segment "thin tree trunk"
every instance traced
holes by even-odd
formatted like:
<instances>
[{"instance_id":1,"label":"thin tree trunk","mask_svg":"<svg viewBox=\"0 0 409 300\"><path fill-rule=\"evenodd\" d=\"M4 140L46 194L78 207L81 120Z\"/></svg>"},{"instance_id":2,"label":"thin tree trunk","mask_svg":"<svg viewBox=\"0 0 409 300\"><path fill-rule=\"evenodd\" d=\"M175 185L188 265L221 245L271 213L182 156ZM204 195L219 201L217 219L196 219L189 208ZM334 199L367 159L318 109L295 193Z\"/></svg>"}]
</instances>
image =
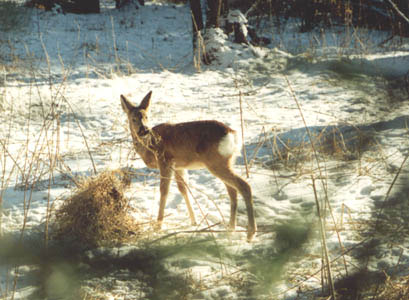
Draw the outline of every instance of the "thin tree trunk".
<instances>
[{"instance_id":1,"label":"thin tree trunk","mask_svg":"<svg viewBox=\"0 0 409 300\"><path fill-rule=\"evenodd\" d=\"M76 0L75 3L77 7L79 13L87 14L94 13L100 13L100 4L99 0Z\"/></svg>"},{"instance_id":2,"label":"thin tree trunk","mask_svg":"<svg viewBox=\"0 0 409 300\"><path fill-rule=\"evenodd\" d=\"M227 15L228 11L228 0L207 0L207 6L206 17L207 15L206 24L206 28L218 28L221 26L220 21L220 16L223 15Z\"/></svg>"},{"instance_id":3,"label":"thin tree trunk","mask_svg":"<svg viewBox=\"0 0 409 300\"><path fill-rule=\"evenodd\" d=\"M220 0L207 0L206 19L206 28L218 28L219 26L219 4Z\"/></svg>"},{"instance_id":4,"label":"thin tree trunk","mask_svg":"<svg viewBox=\"0 0 409 300\"><path fill-rule=\"evenodd\" d=\"M205 50L205 47L203 39L201 35L201 31L204 27L203 22L203 18L202 13L201 4L200 0L190 0L191 11L192 17L192 34L193 54L193 58L194 64L197 70L200 70L200 63L202 55L205 63L207 63L207 58Z\"/></svg>"},{"instance_id":5,"label":"thin tree trunk","mask_svg":"<svg viewBox=\"0 0 409 300\"><path fill-rule=\"evenodd\" d=\"M200 0L190 0L191 11L192 15L192 23L193 33L195 34L199 31L203 29L203 20L201 6Z\"/></svg>"}]
</instances>

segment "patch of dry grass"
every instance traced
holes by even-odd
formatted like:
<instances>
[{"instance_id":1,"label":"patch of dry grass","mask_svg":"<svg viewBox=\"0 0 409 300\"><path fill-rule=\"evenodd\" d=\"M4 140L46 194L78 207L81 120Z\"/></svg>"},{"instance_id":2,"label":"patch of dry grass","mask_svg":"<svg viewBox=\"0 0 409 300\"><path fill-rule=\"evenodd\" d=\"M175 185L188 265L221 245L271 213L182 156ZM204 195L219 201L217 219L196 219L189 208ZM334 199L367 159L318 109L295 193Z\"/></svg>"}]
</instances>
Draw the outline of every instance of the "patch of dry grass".
<instances>
[{"instance_id":1,"label":"patch of dry grass","mask_svg":"<svg viewBox=\"0 0 409 300\"><path fill-rule=\"evenodd\" d=\"M383 291L381 291L378 297L378 299L382 299L380 298L387 299L395 300L404 299L409 299L409 274L408 276L404 276L393 278L387 276L387 279L385 283Z\"/></svg>"},{"instance_id":2,"label":"patch of dry grass","mask_svg":"<svg viewBox=\"0 0 409 300\"><path fill-rule=\"evenodd\" d=\"M129 177L121 171L115 170L109 170L101 173L95 177L86 178L78 183L78 186L73 195L66 199L62 205L55 213L56 237L61 238L74 240L86 245L93 246L110 245L126 241L138 234L139 226L135 220L129 213L132 208L129 205L129 201L124 195L124 190L129 184Z\"/></svg>"}]
</instances>

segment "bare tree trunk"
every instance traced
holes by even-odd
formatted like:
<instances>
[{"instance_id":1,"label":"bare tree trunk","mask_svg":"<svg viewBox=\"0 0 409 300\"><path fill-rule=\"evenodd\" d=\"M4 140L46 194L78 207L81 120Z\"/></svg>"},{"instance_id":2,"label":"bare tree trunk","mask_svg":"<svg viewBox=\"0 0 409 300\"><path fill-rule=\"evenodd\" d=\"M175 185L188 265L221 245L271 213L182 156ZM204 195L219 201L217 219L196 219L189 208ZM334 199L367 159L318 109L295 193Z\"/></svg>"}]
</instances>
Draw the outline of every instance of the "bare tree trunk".
<instances>
[{"instance_id":1,"label":"bare tree trunk","mask_svg":"<svg viewBox=\"0 0 409 300\"><path fill-rule=\"evenodd\" d=\"M99 0L76 0L75 3L76 7L77 5L78 13L88 14L91 13L100 13L100 5Z\"/></svg>"},{"instance_id":2,"label":"bare tree trunk","mask_svg":"<svg viewBox=\"0 0 409 300\"><path fill-rule=\"evenodd\" d=\"M246 26L239 23L234 23L234 42L239 44L243 43L248 45L249 43L243 30L243 26Z\"/></svg>"},{"instance_id":3,"label":"bare tree trunk","mask_svg":"<svg viewBox=\"0 0 409 300\"><path fill-rule=\"evenodd\" d=\"M206 28L217 28L221 27L220 20L220 16L223 15L227 15L228 11L228 0L207 0L206 23Z\"/></svg>"},{"instance_id":4,"label":"bare tree trunk","mask_svg":"<svg viewBox=\"0 0 409 300\"><path fill-rule=\"evenodd\" d=\"M193 46L195 49L196 45L197 35L203 28L203 20L201 6L200 0L190 0L191 11L192 15L192 19L193 39Z\"/></svg>"},{"instance_id":5,"label":"bare tree trunk","mask_svg":"<svg viewBox=\"0 0 409 300\"><path fill-rule=\"evenodd\" d=\"M219 20L220 8L221 0L207 0L206 20L206 28L218 28L219 26Z\"/></svg>"},{"instance_id":6,"label":"bare tree trunk","mask_svg":"<svg viewBox=\"0 0 409 300\"><path fill-rule=\"evenodd\" d=\"M203 39L200 31L204 29L202 12L200 0L190 0L191 11L192 15L192 33L193 55L193 62L197 70L200 70L200 63L203 58L204 63L208 64L208 60L207 58L206 51Z\"/></svg>"},{"instance_id":7,"label":"bare tree trunk","mask_svg":"<svg viewBox=\"0 0 409 300\"><path fill-rule=\"evenodd\" d=\"M192 15L192 27L193 35L192 39L193 43L193 57L194 63L197 69L200 69L200 63L201 61L206 64L210 64L211 60L211 55L206 51L205 38L202 37L202 33L204 27L202 12L201 0L190 0L191 11ZM227 15L228 9L228 0L206 0L206 22L205 26L206 30L206 33L203 33L205 35L211 34L209 29L213 28L217 28L221 27L220 16L223 15Z\"/></svg>"},{"instance_id":8,"label":"bare tree trunk","mask_svg":"<svg viewBox=\"0 0 409 300\"><path fill-rule=\"evenodd\" d=\"M135 4L135 8L138 8L137 4L132 0L115 0L115 5L116 9L119 9L126 6L126 5ZM145 4L145 0L138 0L138 3L142 6L146 5Z\"/></svg>"},{"instance_id":9,"label":"bare tree trunk","mask_svg":"<svg viewBox=\"0 0 409 300\"><path fill-rule=\"evenodd\" d=\"M409 4L407 0L404 0L398 1L398 4L395 4L393 1L389 0L388 1L392 6L398 15L408 23L409 23L409 14L408 16L409 10Z\"/></svg>"}]
</instances>

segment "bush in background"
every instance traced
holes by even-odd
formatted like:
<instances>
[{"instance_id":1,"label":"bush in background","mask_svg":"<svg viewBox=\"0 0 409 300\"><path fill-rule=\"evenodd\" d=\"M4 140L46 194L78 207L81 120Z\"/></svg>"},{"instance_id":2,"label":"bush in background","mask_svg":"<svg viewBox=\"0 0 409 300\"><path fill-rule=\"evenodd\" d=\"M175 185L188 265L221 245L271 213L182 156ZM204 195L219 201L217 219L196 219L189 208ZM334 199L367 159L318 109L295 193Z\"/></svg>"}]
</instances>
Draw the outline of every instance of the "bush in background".
<instances>
[{"instance_id":1,"label":"bush in background","mask_svg":"<svg viewBox=\"0 0 409 300\"><path fill-rule=\"evenodd\" d=\"M25 9L21 4L15 1L9 0L0 1L0 32L19 31L25 29L28 23L30 17L29 10ZM0 43L1 41L1 32L0 34Z\"/></svg>"},{"instance_id":2,"label":"bush in background","mask_svg":"<svg viewBox=\"0 0 409 300\"><path fill-rule=\"evenodd\" d=\"M375 0L351 0L349 1L341 0L261 0L255 3L251 13L253 16L270 14L271 15L287 19L291 17L301 18L302 23L300 31L308 31L319 26L323 27L335 25L350 25L374 29L385 30L390 30L396 35L409 36L409 25L396 11L387 1ZM405 0L394 0L394 2L402 13L409 17L409 1ZM243 2L242 6L245 6L245 1L240 0L238 3Z\"/></svg>"}]
</instances>

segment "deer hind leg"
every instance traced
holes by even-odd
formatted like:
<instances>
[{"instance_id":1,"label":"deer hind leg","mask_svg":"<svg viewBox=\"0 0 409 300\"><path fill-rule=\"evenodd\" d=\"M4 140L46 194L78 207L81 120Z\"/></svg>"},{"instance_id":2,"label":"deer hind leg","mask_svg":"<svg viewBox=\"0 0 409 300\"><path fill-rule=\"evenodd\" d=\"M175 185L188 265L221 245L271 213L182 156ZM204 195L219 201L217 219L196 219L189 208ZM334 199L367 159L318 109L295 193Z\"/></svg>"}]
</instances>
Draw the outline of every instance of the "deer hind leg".
<instances>
[{"instance_id":1,"label":"deer hind leg","mask_svg":"<svg viewBox=\"0 0 409 300\"><path fill-rule=\"evenodd\" d=\"M254 212L252 195L251 188L247 182L233 172L230 166L230 162L227 162L224 166L223 164L208 166L209 171L219 178L224 182L226 186L229 186L239 192L243 198L245 202L247 212L248 220L248 225L247 240L250 242L254 236L257 229ZM236 215L231 215L230 224L236 223L235 222ZM229 190L228 188L229 196L230 194ZM234 204L230 204L233 206Z\"/></svg>"},{"instance_id":2,"label":"deer hind leg","mask_svg":"<svg viewBox=\"0 0 409 300\"><path fill-rule=\"evenodd\" d=\"M235 230L236 223L237 207L237 190L227 184L225 184L228 194L229 194L231 210L230 208L230 214L229 229L233 231Z\"/></svg>"},{"instance_id":3,"label":"deer hind leg","mask_svg":"<svg viewBox=\"0 0 409 300\"><path fill-rule=\"evenodd\" d=\"M159 209L156 228L159 229L161 228L164 216L164 211L166 204L166 202L169 191L170 182L173 174L173 170L171 166L164 163L159 163L160 177L160 200Z\"/></svg>"},{"instance_id":4,"label":"deer hind leg","mask_svg":"<svg viewBox=\"0 0 409 300\"><path fill-rule=\"evenodd\" d=\"M179 170L175 170L175 177L177 184L177 186L185 201L188 211L192 226L196 226L197 224L195 218L194 212L191 205L189 198L186 184L187 184L186 180L187 176L186 175L186 171L183 169Z\"/></svg>"}]
</instances>

